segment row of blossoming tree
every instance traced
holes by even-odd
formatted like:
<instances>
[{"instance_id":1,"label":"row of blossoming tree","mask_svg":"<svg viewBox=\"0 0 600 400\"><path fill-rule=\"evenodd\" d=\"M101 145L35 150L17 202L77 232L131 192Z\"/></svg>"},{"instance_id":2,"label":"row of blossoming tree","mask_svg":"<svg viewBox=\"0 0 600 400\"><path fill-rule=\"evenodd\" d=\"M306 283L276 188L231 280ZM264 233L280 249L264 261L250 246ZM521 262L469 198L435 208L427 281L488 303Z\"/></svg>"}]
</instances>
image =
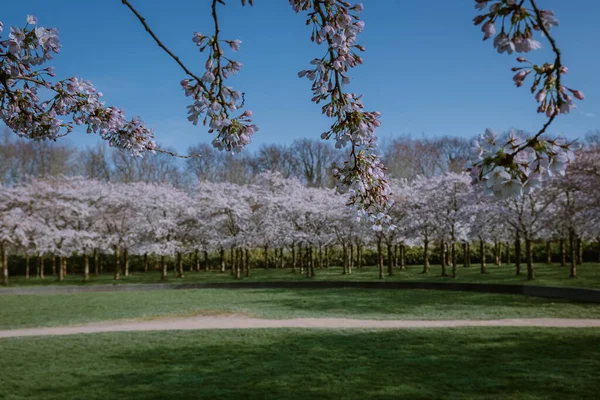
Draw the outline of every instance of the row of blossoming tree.
<instances>
[{"instance_id":1,"label":"row of blossoming tree","mask_svg":"<svg viewBox=\"0 0 600 400\"><path fill-rule=\"evenodd\" d=\"M392 180L393 202L387 210L393 225L383 230L374 229L343 206L347 198L331 189L305 187L296 179L283 179L280 174L262 173L252 185L238 185L227 183L199 182L191 193L164 184L138 183L111 183L75 178L32 179L12 187L4 187L0 193L0 259L4 274L4 283L8 282L8 254L23 256L27 261L27 276L31 256L39 260L36 276L44 277L44 258L51 260L59 280L64 278L67 258L77 254L84 259L84 279L89 279L90 271L98 273L98 255L103 254L115 260L114 268L115 280L129 273L129 259L132 254L143 260L144 270L148 270L149 259L157 260L164 280L167 276L167 261L173 260L178 276L184 277L184 265L197 270L206 269L208 253L218 255L220 269L230 268L237 277L250 273L249 257L255 257L254 265L266 266L270 252L275 252L277 265L305 270L308 277L329 261L329 249L334 248L342 254L344 273L351 273L353 265L361 266L365 248L377 249L380 278L384 276L384 258L388 265L387 273L393 274L393 266L405 267L405 249L421 247L424 274L430 271L429 256L435 251L442 262L442 275L456 276L458 253L466 264L471 262L465 254L478 254L485 273L485 246L492 244L497 259L509 243L515 257L517 273L521 273L521 254L529 279L534 279L532 243L536 241L555 241L559 244L563 263L568 249L571 261L570 276L576 276L576 259L581 240L600 241L600 162L597 151L586 149L580 151L576 162L570 165L566 175L557 177L540 188L506 199L487 196L471 185L468 175L453 173L405 182Z\"/></svg>"},{"instance_id":2,"label":"row of blossoming tree","mask_svg":"<svg viewBox=\"0 0 600 400\"><path fill-rule=\"evenodd\" d=\"M562 171L572 159L572 144L564 140L544 137L544 133L558 115L568 113L574 106L574 99L584 100L583 93L565 85L567 69L562 60L562 54L553 36L553 29L559 24L553 12L540 7L537 0L475 0L475 25L480 25L485 40L494 37L493 46L500 53L527 53L542 46L535 37L543 37L553 52L553 61L537 64L522 56L518 57L513 79L518 88L531 78L531 90L538 104L537 112L547 115L547 121L537 133L526 138L511 137L499 144L492 135L484 135L476 163L470 168L472 179L487 184L494 192L511 193L538 186L555 171ZM361 95L350 90L350 70L364 62L361 53L366 50L357 40L365 25L359 18L364 6L341 0L289 0L290 6L296 13L303 14L306 25L312 28L310 39L324 49L310 61L311 67L300 71L298 75L311 81L312 101L321 105L321 112L332 120L331 127L320 137L334 140L337 147L349 148L348 159L334 171L340 189L346 191L349 201L359 216L365 216L379 228L391 223L387 210L391 203L391 187L377 149L376 129L380 126L379 111L366 111ZM57 80L54 68L47 65L61 48L57 29L40 26L34 16L29 15L24 27L11 26L8 38L0 41L0 120L19 135L35 140L56 139L71 132L76 124L85 127L88 133L96 133L113 145L127 149L134 155L158 151L153 132L137 117L127 119L122 108L105 105L101 94L92 83L78 77ZM195 32L191 36L204 61L203 73L197 73L186 65L160 40L147 21L129 0L121 0L160 48L180 66L186 77L179 83L192 102L188 107L188 121L208 125L208 132L215 134L213 146L228 151L238 151L249 143L258 128L252 121L252 112L246 108L245 94L226 85L228 77L241 71L242 63L232 59L230 53L240 50L241 40L222 38L218 19L224 0L211 0L213 27L211 34ZM242 5L252 4L251 0L241 0ZM4 27L0 21L0 35Z\"/></svg>"}]
</instances>

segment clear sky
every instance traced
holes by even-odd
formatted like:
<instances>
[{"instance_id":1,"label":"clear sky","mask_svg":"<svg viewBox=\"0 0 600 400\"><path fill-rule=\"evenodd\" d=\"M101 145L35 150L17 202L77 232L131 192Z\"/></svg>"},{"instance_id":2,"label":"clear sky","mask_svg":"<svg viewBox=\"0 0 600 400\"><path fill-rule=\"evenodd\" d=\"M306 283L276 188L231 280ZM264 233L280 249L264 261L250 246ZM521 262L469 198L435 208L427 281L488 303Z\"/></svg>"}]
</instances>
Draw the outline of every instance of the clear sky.
<instances>
[{"instance_id":1,"label":"clear sky","mask_svg":"<svg viewBox=\"0 0 600 400\"><path fill-rule=\"evenodd\" d=\"M410 133L413 137L474 136L488 127L501 131L514 127L532 131L543 125L544 118L536 113L536 102L526 87L517 89L512 83L511 67L516 65L515 56L497 54L490 43L481 41L483 34L471 22L476 13L473 0L363 0L365 28L358 41L365 46L364 64L351 71L351 90L365 95L363 100L367 109L382 112L382 124L378 132L381 138ZM118 0L21 0L3 2L0 20L6 25L23 25L27 14L36 15L41 26L58 27L63 48L53 63L59 79L75 75L90 80L104 93L107 104L123 107L130 116L139 115L155 130L158 142L184 153L189 145L212 140L206 128L193 125L186 120L186 107L190 102L178 84L185 74L153 41L130 11ZM310 28L304 25L305 17L294 13L286 0L255 0L255 7L242 7L239 0L228 0L220 9L222 38L242 40L241 50L233 58L245 64L242 72L229 81L233 87L246 93L246 103L260 129L254 137L250 150L264 143L288 143L299 137L317 137L329 126L329 119L320 115L320 106L310 102L310 81L297 78L297 71L308 68L311 58L323 56L324 47L310 43ZM563 52L564 64L569 67L566 85L584 91L586 97L570 115L560 117L549 132L574 138L600 127L600 84L599 80L600 0L538 0L541 7L554 10L561 23L553 32ZM196 72L202 75L205 58L190 40L194 31L211 33L210 0L131 0L160 38ZM526 56L535 62L551 61L549 46L543 42L544 48ZM82 145L94 143L96 139L81 132L71 134L70 142Z\"/></svg>"}]
</instances>

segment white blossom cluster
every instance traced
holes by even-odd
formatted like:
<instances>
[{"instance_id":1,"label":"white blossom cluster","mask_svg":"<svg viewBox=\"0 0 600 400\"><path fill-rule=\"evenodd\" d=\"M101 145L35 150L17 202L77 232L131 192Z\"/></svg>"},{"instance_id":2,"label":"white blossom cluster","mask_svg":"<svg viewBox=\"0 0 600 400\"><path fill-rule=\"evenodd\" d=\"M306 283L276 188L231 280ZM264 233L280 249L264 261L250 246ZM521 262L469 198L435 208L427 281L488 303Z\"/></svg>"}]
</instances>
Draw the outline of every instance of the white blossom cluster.
<instances>
[{"instance_id":1,"label":"white blossom cluster","mask_svg":"<svg viewBox=\"0 0 600 400\"><path fill-rule=\"evenodd\" d=\"M153 151L156 147L152 130L148 129L138 117L128 121L122 109L112 106L108 107L100 100L102 93L97 91L91 82L74 77L54 82L50 79L56 76L52 66L36 70L34 67L41 66L53 58L61 48L57 29L38 26L36 17L30 15L24 28L11 27L7 39L0 40L0 118L8 127L20 136L36 140L49 139L53 140L72 131L74 124L87 126L87 133L98 133L113 146L128 149L133 155L139 155L146 151ZM0 39L4 27L0 21ZM71 116L72 121L66 121L61 118Z\"/></svg>"}]
</instances>

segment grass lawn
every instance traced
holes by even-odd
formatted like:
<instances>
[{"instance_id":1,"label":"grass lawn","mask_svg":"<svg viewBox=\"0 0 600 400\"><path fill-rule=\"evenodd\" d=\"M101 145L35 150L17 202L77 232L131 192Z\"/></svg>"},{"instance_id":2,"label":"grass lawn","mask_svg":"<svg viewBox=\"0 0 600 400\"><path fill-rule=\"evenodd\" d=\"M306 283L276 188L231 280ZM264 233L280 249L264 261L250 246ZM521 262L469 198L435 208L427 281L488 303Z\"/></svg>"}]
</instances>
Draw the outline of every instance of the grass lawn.
<instances>
[{"instance_id":1,"label":"grass lawn","mask_svg":"<svg viewBox=\"0 0 600 400\"><path fill-rule=\"evenodd\" d=\"M111 333L63 337L0 339L0 398L4 400L31 399L246 399L483 399L597 399L600 364L600 329L470 328L434 330L245 330L177 332Z\"/></svg>"},{"instance_id":2,"label":"grass lawn","mask_svg":"<svg viewBox=\"0 0 600 400\"><path fill-rule=\"evenodd\" d=\"M456 282L520 284L600 288L600 263L588 263L578 266L578 277L574 279L569 278L569 271L567 267L560 267L558 263L551 265L540 263L534 265L536 280L527 281L525 269L522 275L516 277L514 265L497 266L492 264L488 264L488 274L481 274L477 265L466 268L459 266ZM83 283L81 274L69 274L63 282L58 283L55 277L48 276L43 280L33 278L26 280L24 276L12 276L10 282L10 286L61 285L76 285L146 283L160 283L160 272L154 271L148 273L134 272L128 277L122 276L121 280L115 282L112 275L107 273L100 276L91 276L90 282ZM367 267L360 269L354 269L352 275L342 275L340 267L332 267L327 269L315 269L316 275L314 280L344 280L361 281L378 280L378 270L374 267ZM395 270L395 276L384 278L390 281L452 281L454 279L440 276L441 267L437 265L431 265L431 272L427 275L421 274L422 265L411 265L405 271ZM290 269L266 269L252 269L252 277L244 278L239 281L283 281L306 280L304 276L298 273L293 274ZM185 278L179 280L173 272L169 271L168 283L179 283L236 281L229 272L221 273L216 271L204 272L186 272Z\"/></svg>"},{"instance_id":3,"label":"grass lawn","mask_svg":"<svg viewBox=\"0 0 600 400\"><path fill-rule=\"evenodd\" d=\"M104 320L209 314L243 313L255 317L282 319L302 317L343 317L363 319L465 319L527 318L542 317L573 318L600 318L600 305L512 295L460 292L416 290L321 289L204 289L200 290L178 290L84 293L33 295L0 295L0 329L76 324Z\"/></svg>"}]
</instances>

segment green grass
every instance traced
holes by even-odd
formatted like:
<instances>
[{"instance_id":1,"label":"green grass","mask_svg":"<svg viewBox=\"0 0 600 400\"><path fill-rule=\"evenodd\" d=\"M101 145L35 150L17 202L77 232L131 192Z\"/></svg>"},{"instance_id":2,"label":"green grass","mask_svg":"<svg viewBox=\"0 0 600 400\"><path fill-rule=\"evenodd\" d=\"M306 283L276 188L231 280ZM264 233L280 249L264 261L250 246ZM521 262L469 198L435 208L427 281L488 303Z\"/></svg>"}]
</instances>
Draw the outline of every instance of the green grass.
<instances>
[{"instance_id":1,"label":"green grass","mask_svg":"<svg viewBox=\"0 0 600 400\"><path fill-rule=\"evenodd\" d=\"M157 399L288 399L509 399L538 400L555 399L590 399L598 397L598 372L600 368L600 329L455 328L436 330L252 330L122 333L0 340L0 400L37 399Z\"/></svg>"},{"instance_id":2,"label":"green grass","mask_svg":"<svg viewBox=\"0 0 600 400\"><path fill-rule=\"evenodd\" d=\"M546 285L553 286L583 287L600 288L600 263L588 263L578 266L578 277L574 279L569 278L569 271L567 267L560 267L558 263L550 265L539 263L534 266L537 279L527 282L525 270L521 276L515 276L515 269L513 265L505 265L499 266L488 264L488 274L481 274L476 264L467 269L459 265L457 282ZM78 274L69 274L63 282L58 282L55 277L48 276L43 280L33 278L26 280L24 276L12 276L10 282L10 286L67 285L122 284L136 283L140 284L161 282L159 273L155 271L149 273L135 272L129 277L123 277L118 281L113 280L112 274L104 274L100 276L91 276L90 282L82 283L82 276ZM360 269L354 269L352 275L342 275L341 268L337 267L325 269L316 269L316 275L314 280L340 280L363 281L378 280L378 273L376 268L370 267ZM441 266L433 265L428 275L421 274L422 266L418 265L408 266L406 271L395 270L395 275L391 277L386 276L384 280L393 281L454 281L454 279L440 276ZM205 272L186 272L185 278L179 280L173 272L169 271L168 283L221 282L236 282L229 272L221 273L215 271ZM302 275L291 273L291 269L273 269L265 270L261 268L252 270L252 277L244 278L239 281L298 281L307 279Z\"/></svg>"},{"instance_id":3,"label":"green grass","mask_svg":"<svg viewBox=\"0 0 600 400\"><path fill-rule=\"evenodd\" d=\"M84 293L36 295L0 295L0 329L75 324L105 320L139 318L153 318L171 316L187 316L199 314L240 313L255 317L281 319L303 317L341 317L367 319L478 319L550 317L563 318L600 318L600 305L580 303L512 295L460 292L416 290L321 289L204 289L200 290L184 290Z\"/></svg>"}]
</instances>

